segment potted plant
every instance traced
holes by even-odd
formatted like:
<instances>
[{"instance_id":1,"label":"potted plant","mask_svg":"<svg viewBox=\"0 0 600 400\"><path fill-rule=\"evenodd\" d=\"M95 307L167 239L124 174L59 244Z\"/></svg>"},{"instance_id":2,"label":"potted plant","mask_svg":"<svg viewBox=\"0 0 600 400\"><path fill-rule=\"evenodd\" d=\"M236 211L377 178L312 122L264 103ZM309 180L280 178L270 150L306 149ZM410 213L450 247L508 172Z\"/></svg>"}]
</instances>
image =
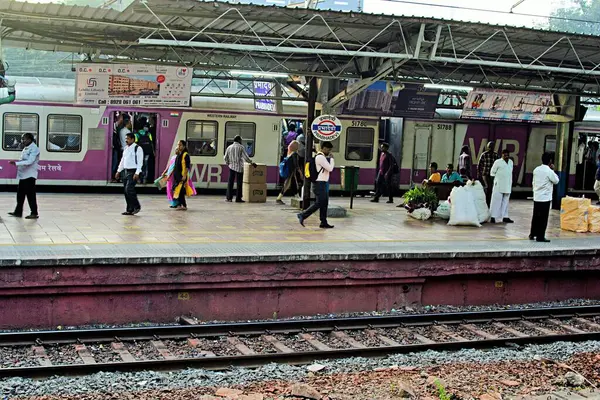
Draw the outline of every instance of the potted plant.
<instances>
[{"instance_id":1,"label":"potted plant","mask_svg":"<svg viewBox=\"0 0 600 400\"><path fill-rule=\"evenodd\" d=\"M405 193L403 197L404 199L404 207L410 215L418 219L428 219L437 208L439 203L436 193L430 188L420 186L416 186ZM415 210L420 210L418 213L414 214Z\"/></svg>"}]
</instances>

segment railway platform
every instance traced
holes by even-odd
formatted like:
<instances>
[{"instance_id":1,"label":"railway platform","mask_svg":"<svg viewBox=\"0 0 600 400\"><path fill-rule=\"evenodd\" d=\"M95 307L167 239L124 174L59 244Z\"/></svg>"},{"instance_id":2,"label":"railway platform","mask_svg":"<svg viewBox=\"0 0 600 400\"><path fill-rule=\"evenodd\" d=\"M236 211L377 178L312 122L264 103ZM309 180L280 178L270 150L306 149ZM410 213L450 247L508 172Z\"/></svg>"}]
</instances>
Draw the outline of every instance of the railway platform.
<instances>
[{"instance_id":1,"label":"railway platform","mask_svg":"<svg viewBox=\"0 0 600 400\"><path fill-rule=\"evenodd\" d=\"M143 210L138 216L121 216L125 202L121 195L61 194L39 194L40 220L24 220L3 216L0 231L0 328L37 327L144 321L168 322L183 314L206 320L264 319L311 314L390 310L418 304L478 304L532 302L580 297L599 298L600 236L560 231L557 212L552 212L548 234L551 244L527 241L532 204L528 201L512 201L510 213L516 224L487 224L480 228L447 226L444 221L418 221L410 218L402 208L358 198L346 218L330 220L335 230L319 230L316 216L308 220L306 229L298 225L295 208L275 204L273 197L265 204L231 204L216 196L200 196L190 199L188 211L170 210L164 196L140 195ZM0 194L0 209L10 211L14 206L14 194ZM331 203L347 207L349 199L334 198Z\"/></svg>"}]
</instances>

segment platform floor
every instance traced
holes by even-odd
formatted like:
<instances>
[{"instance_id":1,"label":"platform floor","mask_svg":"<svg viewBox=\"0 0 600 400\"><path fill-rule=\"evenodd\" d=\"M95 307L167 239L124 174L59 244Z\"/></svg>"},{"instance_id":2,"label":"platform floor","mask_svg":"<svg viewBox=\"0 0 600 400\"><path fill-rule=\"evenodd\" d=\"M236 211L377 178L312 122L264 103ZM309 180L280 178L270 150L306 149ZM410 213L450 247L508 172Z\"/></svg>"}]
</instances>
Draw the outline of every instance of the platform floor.
<instances>
[{"instance_id":1,"label":"platform floor","mask_svg":"<svg viewBox=\"0 0 600 400\"><path fill-rule=\"evenodd\" d=\"M220 196L198 196L189 200L189 211L170 210L166 198L160 195L141 195L142 211L138 216L121 216L124 206L123 196L107 194L39 194L38 199L41 217L38 221L10 217L4 213L0 227L0 262L6 265L25 260L41 262L61 259L119 261L126 259L150 262L185 262L219 260L212 262L234 261L231 257L252 261L300 259L305 256L323 258L376 255L380 257L456 257L462 255L506 255L533 252L546 255L556 251L566 252L579 251L590 255L600 250L600 235L560 231L558 211L552 211L548 232L551 244L534 243L527 240L532 208L532 201L516 200L511 202L510 213L516 224L486 224L480 228L447 226L443 220L418 221L408 217L404 209L383 203L374 204L363 198L355 199L353 211L348 209L348 218L330 220L336 229L324 230L318 228L318 215L311 217L304 228L299 225L294 208L275 204L273 197L265 204L244 204L228 203ZM0 194L0 210L11 211L14 206L14 193ZM349 198L333 198L331 203L349 207Z\"/></svg>"}]
</instances>

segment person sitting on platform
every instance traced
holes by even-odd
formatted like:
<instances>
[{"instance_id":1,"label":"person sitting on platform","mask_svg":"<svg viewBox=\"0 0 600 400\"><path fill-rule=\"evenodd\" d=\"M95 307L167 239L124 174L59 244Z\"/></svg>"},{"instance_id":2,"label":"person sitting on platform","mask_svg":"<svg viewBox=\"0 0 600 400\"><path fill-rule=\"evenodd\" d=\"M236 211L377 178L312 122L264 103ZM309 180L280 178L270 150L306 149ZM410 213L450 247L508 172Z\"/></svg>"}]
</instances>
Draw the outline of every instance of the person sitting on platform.
<instances>
[{"instance_id":1,"label":"person sitting on platform","mask_svg":"<svg viewBox=\"0 0 600 400\"><path fill-rule=\"evenodd\" d=\"M462 183L463 181L461 175L457 173L454 169L453 164L447 164L446 172L442 177L441 183L453 183L457 182Z\"/></svg>"},{"instance_id":2,"label":"person sitting on platform","mask_svg":"<svg viewBox=\"0 0 600 400\"><path fill-rule=\"evenodd\" d=\"M441 181L441 174L438 170L438 165L435 161L430 164L430 174L429 178L423 181L423 185L427 185L429 183L440 183Z\"/></svg>"}]
</instances>

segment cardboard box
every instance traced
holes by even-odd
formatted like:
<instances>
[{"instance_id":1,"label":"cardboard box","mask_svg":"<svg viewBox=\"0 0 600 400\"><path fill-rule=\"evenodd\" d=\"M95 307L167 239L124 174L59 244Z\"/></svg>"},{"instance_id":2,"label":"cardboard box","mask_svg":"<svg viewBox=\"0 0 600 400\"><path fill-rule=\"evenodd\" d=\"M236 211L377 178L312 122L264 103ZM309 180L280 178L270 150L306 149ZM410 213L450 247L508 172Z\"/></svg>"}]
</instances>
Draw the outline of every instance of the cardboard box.
<instances>
[{"instance_id":1,"label":"cardboard box","mask_svg":"<svg viewBox=\"0 0 600 400\"><path fill-rule=\"evenodd\" d=\"M244 183L255 184L266 184L267 172L267 168L265 164L257 164L257 167L255 168L250 164L244 163L243 181Z\"/></svg>"},{"instance_id":2,"label":"cardboard box","mask_svg":"<svg viewBox=\"0 0 600 400\"><path fill-rule=\"evenodd\" d=\"M244 200L250 203L265 203L267 198L267 183L259 184L253 184L243 183L243 187L242 194Z\"/></svg>"}]
</instances>

